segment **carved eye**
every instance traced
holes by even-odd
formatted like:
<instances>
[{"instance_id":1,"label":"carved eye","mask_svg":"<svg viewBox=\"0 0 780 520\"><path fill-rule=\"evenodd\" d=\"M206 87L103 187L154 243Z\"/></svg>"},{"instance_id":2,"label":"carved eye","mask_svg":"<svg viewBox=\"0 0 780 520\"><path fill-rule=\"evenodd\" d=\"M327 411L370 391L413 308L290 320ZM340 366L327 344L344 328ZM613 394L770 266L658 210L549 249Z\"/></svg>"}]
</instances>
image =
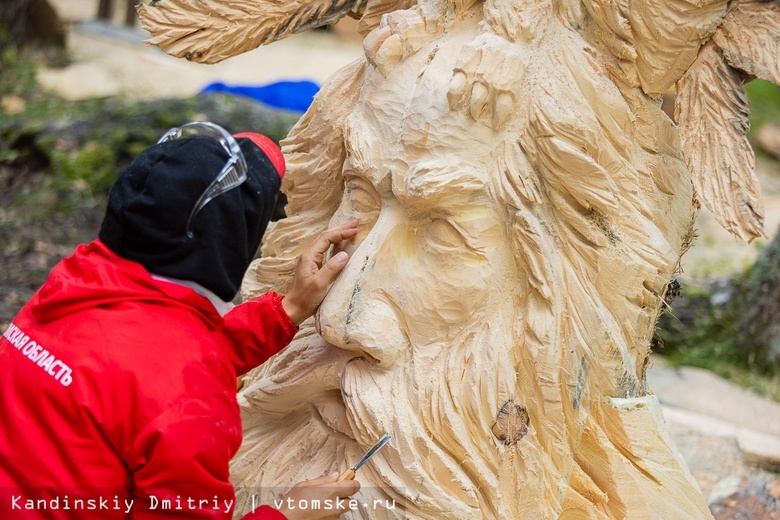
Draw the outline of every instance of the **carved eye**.
<instances>
[{"instance_id":1,"label":"carved eye","mask_svg":"<svg viewBox=\"0 0 780 520\"><path fill-rule=\"evenodd\" d=\"M371 184L364 179L356 176L348 176L345 180L345 195L349 210L353 213L356 218L367 217L375 215L379 211L381 204L379 196Z\"/></svg>"},{"instance_id":2,"label":"carved eye","mask_svg":"<svg viewBox=\"0 0 780 520\"><path fill-rule=\"evenodd\" d=\"M463 237L459 231L450 223L443 219L439 219L433 221L428 227L430 241L430 245L436 246L445 250L462 250L465 242Z\"/></svg>"},{"instance_id":3,"label":"carved eye","mask_svg":"<svg viewBox=\"0 0 780 520\"><path fill-rule=\"evenodd\" d=\"M464 261L474 265L473 262L482 263L486 261L485 253L480 244L479 239L468 236L458 223L443 218L439 218L430 223L427 227L427 243L435 250L440 252L456 254Z\"/></svg>"}]
</instances>

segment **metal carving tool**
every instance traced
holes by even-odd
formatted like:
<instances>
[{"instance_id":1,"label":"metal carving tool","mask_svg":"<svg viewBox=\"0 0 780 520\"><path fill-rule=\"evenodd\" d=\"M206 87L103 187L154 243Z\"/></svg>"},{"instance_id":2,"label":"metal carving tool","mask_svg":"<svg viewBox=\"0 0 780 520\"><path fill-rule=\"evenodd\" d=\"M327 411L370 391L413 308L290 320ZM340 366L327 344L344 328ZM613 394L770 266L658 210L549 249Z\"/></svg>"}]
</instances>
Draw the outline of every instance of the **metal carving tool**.
<instances>
[{"instance_id":1,"label":"metal carving tool","mask_svg":"<svg viewBox=\"0 0 780 520\"><path fill-rule=\"evenodd\" d=\"M351 480L355 479L356 471L377 453L382 448L390 441L391 437L390 435L386 433L374 444L358 462L355 466L347 470L339 476L338 481Z\"/></svg>"}]
</instances>

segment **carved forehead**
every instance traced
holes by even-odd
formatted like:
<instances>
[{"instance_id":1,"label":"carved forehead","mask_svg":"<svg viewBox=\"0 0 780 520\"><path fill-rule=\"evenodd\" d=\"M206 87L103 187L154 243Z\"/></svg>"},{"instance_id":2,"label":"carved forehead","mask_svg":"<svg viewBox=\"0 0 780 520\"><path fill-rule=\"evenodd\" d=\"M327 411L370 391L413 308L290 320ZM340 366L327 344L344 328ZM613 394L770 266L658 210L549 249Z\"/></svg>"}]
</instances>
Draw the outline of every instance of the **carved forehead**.
<instances>
[{"instance_id":1,"label":"carved forehead","mask_svg":"<svg viewBox=\"0 0 780 520\"><path fill-rule=\"evenodd\" d=\"M346 149L353 159L368 165L375 162L380 157L373 157L370 151L384 159L391 158L408 162L438 154L459 156L463 161L487 159L496 144L494 132L487 126L473 119L461 110L451 110L447 98L447 89L454 69L454 57L440 51L431 61L424 64L414 59L405 60L387 79L378 74L369 75L362 88L360 102L345 120L343 128Z\"/></svg>"},{"instance_id":2,"label":"carved forehead","mask_svg":"<svg viewBox=\"0 0 780 520\"><path fill-rule=\"evenodd\" d=\"M461 34L423 46L390 69L381 70L371 66L367 67L358 102L345 121L342 129L351 173L367 178L383 193L412 202L435 198L450 204L478 200L488 203L487 195L496 193L489 187L494 169L494 150L501 141L496 138L495 131L457 107L451 110L448 94L453 75L463 48L477 34L475 25Z\"/></svg>"},{"instance_id":3,"label":"carved forehead","mask_svg":"<svg viewBox=\"0 0 780 520\"><path fill-rule=\"evenodd\" d=\"M476 123L460 111L451 111L448 95L454 72L464 48L478 35L475 23L470 23L468 30L425 44L410 54L399 57L394 65L381 68L371 65L366 67L359 100L350 119L363 118L371 125L386 142L402 142L408 148L420 143L424 149L437 145L437 140L447 142L462 140L463 129L467 127L471 131L484 125ZM485 134L483 141L487 144L495 140L495 136L488 134L486 127L480 130Z\"/></svg>"},{"instance_id":4,"label":"carved forehead","mask_svg":"<svg viewBox=\"0 0 780 520\"><path fill-rule=\"evenodd\" d=\"M427 119L426 114L411 114L399 120L380 117L370 110L356 110L346 121L344 127L344 139L351 172L367 179L381 191L412 203L420 203L425 200L429 206L437 201L441 204L458 205L472 203L476 200L488 201L488 194L496 192L489 187L493 173L491 153L495 145L486 141L475 121L466 119L467 127L457 120L461 116L455 111L439 114L438 118Z\"/></svg>"}]
</instances>

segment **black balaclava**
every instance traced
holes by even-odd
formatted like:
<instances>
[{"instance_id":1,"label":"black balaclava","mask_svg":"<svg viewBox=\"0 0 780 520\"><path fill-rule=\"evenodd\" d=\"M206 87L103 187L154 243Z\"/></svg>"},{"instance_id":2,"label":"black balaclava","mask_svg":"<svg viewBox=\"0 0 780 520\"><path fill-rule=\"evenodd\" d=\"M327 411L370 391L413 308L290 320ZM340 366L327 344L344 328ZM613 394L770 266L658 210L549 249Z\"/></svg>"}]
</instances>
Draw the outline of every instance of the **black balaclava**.
<instances>
[{"instance_id":1,"label":"black balaclava","mask_svg":"<svg viewBox=\"0 0 780 520\"><path fill-rule=\"evenodd\" d=\"M99 234L100 240L119 256L141 263L151 274L196 282L214 293L224 301L231 301L237 293L244 274L255 254L272 214L284 167L278 148L271 150L266 142L261 145L273 155L273 163L258 145L258 139L236 137L247 164L247 179L241 185L215 197L198 212L191 225L191 238L187 232L187 221L198 199L220 172L228 159L228 154L216 140L202 137L178 139L157 144L142 152L120 176L110 192L107 210ZM281 159L281 171L277 170Z\"/></svg>"}]
</instances>

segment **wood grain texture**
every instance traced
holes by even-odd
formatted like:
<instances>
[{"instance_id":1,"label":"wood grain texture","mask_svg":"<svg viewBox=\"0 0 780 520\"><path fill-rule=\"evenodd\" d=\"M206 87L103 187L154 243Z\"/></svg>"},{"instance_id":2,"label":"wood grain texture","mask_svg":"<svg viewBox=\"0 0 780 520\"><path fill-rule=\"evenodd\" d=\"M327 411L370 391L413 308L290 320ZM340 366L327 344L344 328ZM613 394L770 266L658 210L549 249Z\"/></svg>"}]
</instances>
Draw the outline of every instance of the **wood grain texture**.
<instances>
[{"instance_id":1,"label":"wood grain texture","mask_svg":"<svg viewBox=\"0 0 780 520\"><path fill-rule=\"evenodd\" d=\"M409 2L386 0L232 0L228 2L217 0L158 0L149 5L139 3L137 10L142 26L151 36L147 43L161 48L171 55L200 63L216 63L271 42L283 39L295 33L334 23L349 14L362 18L364 12L366 17L359 28L366 33L377 24L382 14L406 6Z\"/></svg>"},{"instance_id":2,"label":"wood grain texture","mask_svg":"<svg viewBox=\"0 0 780 520\"><path fill-rule=\"evenodd\" d=\"M703 203L723 227L733 234L749 242L760 236L765 236L763 204L758 180L755 174L755 156L746 136L749 126L749 102L743 87L744 74L728 65L718 47L710 42L701 51L696 61L678 83L675 115L680 127L680 138L698 195Z\"/></svg>"},{"instance_id":3,"label":"wood grain texture","mask_svg":"<svg viewBox=\"0 0 780 520\"><path fill-rule=\"evenodd\" d=\"M761 0L743 0L728 14L713 36L713 41L721 50L729 65L752 76L776 83L780 83L780 3Z\"/></svg>"},{"instance_id":4,"label":"wood grain texture","mask_svg":"<svg viewBox=\"0 0 780 520\"><path fill-rule=\"evenodd\" d=\"M282 39L291 34L335 22L360 5L360 0L296 0L283 2L276 0L233 0L226 2L215 0L160 0L150 5L139 4L138 11L142 27L152 35L147 43L161 47L171 55L202 63L217 63L229 57L254 49L263 44Z\"/></svg>"}]
</instances>

